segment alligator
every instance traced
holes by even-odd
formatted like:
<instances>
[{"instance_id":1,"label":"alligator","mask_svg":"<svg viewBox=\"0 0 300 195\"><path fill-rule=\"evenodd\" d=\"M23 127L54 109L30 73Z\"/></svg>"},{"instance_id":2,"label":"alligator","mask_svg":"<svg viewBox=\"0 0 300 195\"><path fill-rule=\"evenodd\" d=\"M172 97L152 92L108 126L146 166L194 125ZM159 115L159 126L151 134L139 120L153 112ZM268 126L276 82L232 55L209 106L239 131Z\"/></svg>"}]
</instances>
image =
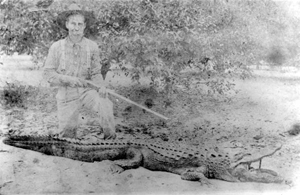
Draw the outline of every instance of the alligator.
<instances>
[{"instance_id":1,"label":"alligator","mask_svg":"<svg viewBox=\"0 0 300 195\"><path fill-rule=\"evenodd\" d=\"M127 169L142 167L154 171L164 171L180 175L182 179L192 181L199 181L210 185L209 178L224 180L230 182L249 182L272 183L283 183L285 180L274 171L267 169L261 169L261 163L263 158L273 155L277 151L281 149L282 145L278 146L273 150L261 155L257 155L246 154L234 158L227 153L218 151L210 147L200 146L202 147L188 147L184 148L170 143L161 141L130 139L99 140L91 143L83 140L66 138L60 138L56 136L24 136L10 135L2 141L8 145L39 152L48 155L63 157L86 162L91 162L107 160L112 161L111 167L113 172L120 173ZM250 167L253 162L259 162L259 168Z\"/></svg>"}]
</instances>

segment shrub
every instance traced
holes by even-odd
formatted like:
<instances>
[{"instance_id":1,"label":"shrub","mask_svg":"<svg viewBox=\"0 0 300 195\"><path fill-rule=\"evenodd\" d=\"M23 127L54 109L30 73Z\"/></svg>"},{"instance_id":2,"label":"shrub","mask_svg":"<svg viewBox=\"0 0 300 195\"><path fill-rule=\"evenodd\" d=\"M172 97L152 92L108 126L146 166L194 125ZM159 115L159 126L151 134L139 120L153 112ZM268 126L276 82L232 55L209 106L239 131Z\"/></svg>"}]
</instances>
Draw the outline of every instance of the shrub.
<instances>
[{"instance_id":1,"label":"shrub","mask_svg":"<svg viewBox=\"0 0 300 195\"><path fill-rule=\"evenodd\" d=\"M25 108L25 106L24 104L29 94L28 90L27 90L26 86L18 84L19 83L8 83L6 82L7 85L5 86L1 92L0 101L1 99L1 104L7 107L16 107Z\"/></svg>"},{"instance_id":2,"label":"shrub","mask_svg":"<svg viewBox=\"0 0 300 195\"><path fill-rule=\"evenodd\" d=\"M255 1L251 0L240 0L236 1L214 0L163 0L159 1L149 0L106 1L100 0L88 0L80 3L87 9L93 11L95 22L85 34L99 43L101 60L109 64L114 64L120 67L134 81L139 81L142 76L149 76L153 87L159 91L163 91L169 94L175 92L177 84L191 89L191 80L202 83L213 90L209 91L223 94L234 86L227 83L228 79L237 76L244 78L250 75L246 65L255 63L267 57L270 48L264 37L268 36L275 37L284 29L288 29L291 25L286 18L287 17L276 3L270 0ZM63 1L56 1L47 9L35 9L34 11L20 0L11 0L0 7L4 12L4 26L1 31L2 40L0 44L5 45L4 50L9 54L15 52L33 54L35 61L42 60L46 55L49 47L53 42L66 36L68 33L59 28L56 19L58 13L73 1L69 0ZM182 79L182 72L189 68L198 74L187 75ZM295 44L290 40L285 40L285 44ZM292 21L293 25L298 21Z\"/></svg>"}]
</instances>

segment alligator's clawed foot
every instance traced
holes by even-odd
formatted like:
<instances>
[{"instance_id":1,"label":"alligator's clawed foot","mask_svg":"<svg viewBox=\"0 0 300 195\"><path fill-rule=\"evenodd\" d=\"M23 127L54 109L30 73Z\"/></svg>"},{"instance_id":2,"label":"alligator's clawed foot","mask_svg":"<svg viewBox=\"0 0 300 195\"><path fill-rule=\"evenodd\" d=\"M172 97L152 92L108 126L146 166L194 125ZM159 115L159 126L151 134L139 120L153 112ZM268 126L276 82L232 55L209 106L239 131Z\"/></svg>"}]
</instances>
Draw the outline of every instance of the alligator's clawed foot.
<instances>
[{"instance_id":1,"label":"alligator's clawed foot","mask_svg":"<svg viewBox=\"0 0 300 195\"><path fill-rule=\"evenodd\" d=\"M252 169L248 170L244 167L238 167L233 171L233 175L238 178L241 182L252 182L271 183L280 183L284 182L284 179L275 172L271 170L267 169Z\"/></svg>"},{"instance_id":2,"label":"alligator's clawed foot","mask_svg":"<svg viewBox=\"0 0 300 195\"><path fill-rule=\"evenodd\" d=\"M210 179L204 178L203 178L198 181L202 184L200 185L205 185L209 188L214 187L214 185L208 180Z\"/></svg>"},{"instance_id":3,"label":"alligator's clawed foot","mask_svg":"<svg viewBox=\"0 0 300 195\"><path fill-rule=\"evenodd\" d=\"M117 174L115 173L119 174L123 172L125 170L123 168L115 164L111 164L110 166L110 170L113 174Z\"/></svg>"}]
</instances>

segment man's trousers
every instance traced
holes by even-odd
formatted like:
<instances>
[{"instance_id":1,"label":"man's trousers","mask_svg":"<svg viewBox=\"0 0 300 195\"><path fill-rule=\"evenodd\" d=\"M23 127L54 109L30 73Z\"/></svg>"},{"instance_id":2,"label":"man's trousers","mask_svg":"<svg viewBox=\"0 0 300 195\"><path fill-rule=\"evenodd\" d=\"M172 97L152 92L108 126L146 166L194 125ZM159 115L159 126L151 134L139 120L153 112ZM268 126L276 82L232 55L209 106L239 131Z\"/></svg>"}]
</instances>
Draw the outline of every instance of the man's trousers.
<instances>
[{"instance_id":1,"label":"man's trousers","mask_svg":"<svg viewBox=\"0 0 300 195\"><path fill-rule=\"evenodd\" d=\"M79 112L80 108L84 107L96 113L98 117L99 121L98 121L104 132L104 138L115 137L115 122L113 112L113 104L107 97L105 98L101 97L96 90L89 90L81 88L60 88L58 93L56 97L57 101L58 114L59 126L60 134L64 137L76 137L76 133L79 125Z\"/></svg>"}]
</instances>

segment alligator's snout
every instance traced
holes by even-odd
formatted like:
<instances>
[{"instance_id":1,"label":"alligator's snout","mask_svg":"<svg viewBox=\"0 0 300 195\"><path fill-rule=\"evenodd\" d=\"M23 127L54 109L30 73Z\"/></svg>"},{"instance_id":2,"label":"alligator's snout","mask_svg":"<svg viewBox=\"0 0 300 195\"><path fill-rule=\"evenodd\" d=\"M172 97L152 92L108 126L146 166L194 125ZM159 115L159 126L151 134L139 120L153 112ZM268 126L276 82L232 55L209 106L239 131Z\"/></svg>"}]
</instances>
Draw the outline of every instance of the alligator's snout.
<instances>
[{"instance_id":1,"label":"alligator's snout","mask_svg":"<svg viewBox=\"0 0 300 195\"><path fill-rule=\"evenodd\" d=\"M252 182L271 183L281 183L285 180L274 171L267 169L256 169L252 168L248 170L246 167L242 166L238 166L232 171L232 175L242 182Z\"/></svg>"}]
</instances>

